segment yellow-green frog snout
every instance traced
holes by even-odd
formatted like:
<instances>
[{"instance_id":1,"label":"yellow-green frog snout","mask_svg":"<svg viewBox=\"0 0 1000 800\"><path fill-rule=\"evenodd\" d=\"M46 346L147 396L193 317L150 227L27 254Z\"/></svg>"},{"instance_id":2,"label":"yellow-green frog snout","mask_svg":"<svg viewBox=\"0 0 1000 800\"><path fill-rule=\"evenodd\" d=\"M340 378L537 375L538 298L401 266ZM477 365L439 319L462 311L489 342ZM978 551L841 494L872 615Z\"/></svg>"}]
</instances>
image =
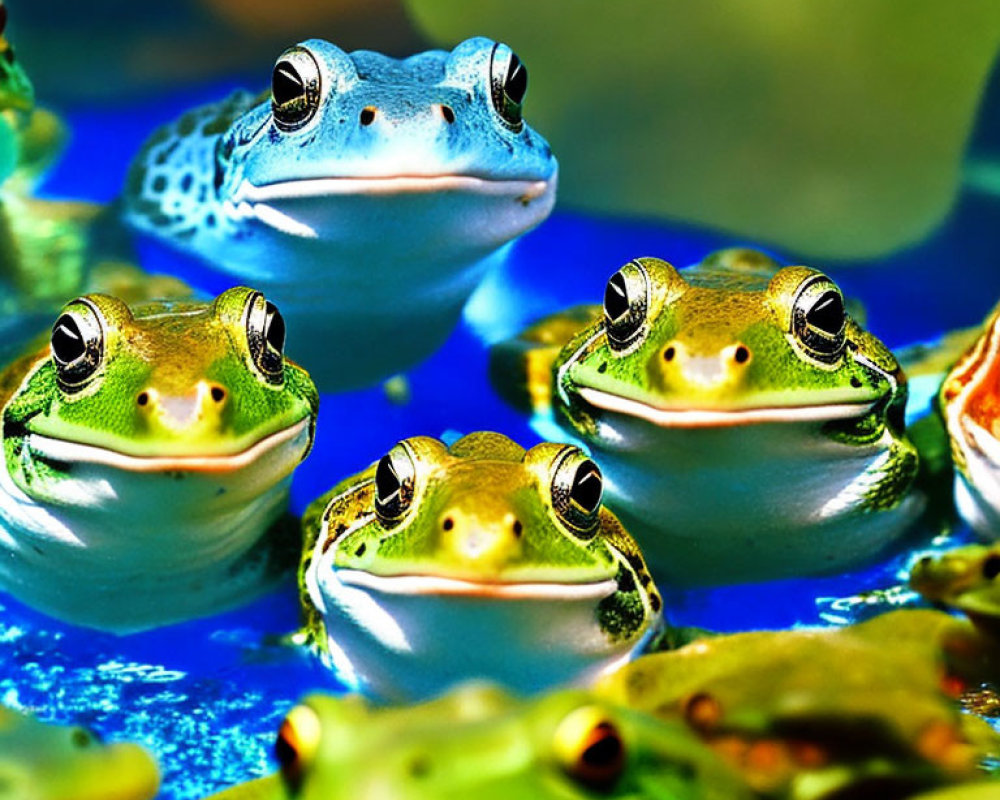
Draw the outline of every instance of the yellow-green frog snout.
<instances>
[{"instance_id":1,"label":"yellow-green frog snout","mask_svg":"<svg viewBox=\"0 0 1000 800\"><path fill-rule=\"evenodd\" d=\"M499 569L517 559L523 552L522 544L523 524L521 517L514 508L498 509L478 509L468 504L457 504L445 508L439 518L442 554L449 556L460 566Z\"/></svg>"},{"instance_id":2,"label":"yellow-green frog snout","mask_svg":"<svg viewBox=\"0 0 1000 800\"><path fill-rule=\"evenodd\" d=\"M723 391L728 395L746 383L747 369L752 359L752 352L747 345L739 341L733 341L720 347L700 348L691 345L680 339L672 339L653 354L649 367L652 385L658 385L665 392L675 393L679 396L689 392Z\"/></svg>"},{"instance_id":3,"label":"yellow-green frog snout","mask_svg":"<svg viewBox=\"0 0 1000 800\"><path fill-rule=\"evenodd\" d=\"M200 436L221 432L227 428L227 413L230 403L230 393L224 385L216 382L200 380L183 392L171 387L159 387L153 384L147 385L136 395L135 404L137 415L151 433L175 436Z\"/></svg>"}]
</instances>

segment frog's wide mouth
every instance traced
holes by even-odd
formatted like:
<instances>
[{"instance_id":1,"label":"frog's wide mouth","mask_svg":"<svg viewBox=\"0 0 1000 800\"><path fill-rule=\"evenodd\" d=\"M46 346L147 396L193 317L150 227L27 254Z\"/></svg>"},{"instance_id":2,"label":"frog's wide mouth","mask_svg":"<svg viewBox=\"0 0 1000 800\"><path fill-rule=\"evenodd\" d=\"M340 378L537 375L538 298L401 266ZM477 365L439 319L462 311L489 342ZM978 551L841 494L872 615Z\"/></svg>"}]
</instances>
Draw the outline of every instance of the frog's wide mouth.
<instances>
[{"instance_id":1,"label":"frog's wide mouth","mask_svg":"<svg viewBox=\"0 0 1000 800\"><path fill-rule=\"evenodd\" d=\"M460 174L414 175L401 174L386 176L360 177L326 177L298 179L257 185L245 180L238 185L231 199L234 204L246 203L253 204L294 199L329 196L459 193L501 197L514 197L526 206L549 193L554 185L553 177L545 179L490 179Z\"/></svg>"},{"instance_id":2,"label":"frog's wide mouth","mask_svg":"<svg viewBox=\"0 0 1000 800\"><path fill-rule=\"evenodd\" d=\"M157 456L146 456L131 454L109 448L59 439L36 433L27 433L24 444L34 456L53 462L71 465L80 463L105 466L125 471L151 473L168 472L224 473L237 471L251 466L267 454L302 439L308 442L309 417L305 417L294 424L262 437L249 446L232 453L208 454L184 454Z\"/></svg>"},{"instance_id":3,"label":"frog's wide mouth","mask_svg":"<svg viewBox=\"0 0 1000 800\"><path fill-rule=\"evenodd\" d=\"M340 568L336 572L336 578L341 584L379 594L415 596L419 595L440 596L462 596L495 599L526 600L599 601L615 593L618 587L616 581L612 578L579 583L567 583L540 581L523 582L479 581L447 577L415 574L377 575L361 570Z\"/></svg>"},{"instance_id":4,"label":"frog's wide mouth","mask_svg":"<svg viewBox=\"0 0 1000 800\"><path fill-rule=\"evenodd\" d=\"M749 407L738 409L668 408L590 388L580 387L576 392L582 400L594 408L645 420L658 427L671 428L709 428L730 427L772 423L803 423L862 418L874 409L877 400L858 402L834 402L826 404Z\"/></svg>"}]
</instances>

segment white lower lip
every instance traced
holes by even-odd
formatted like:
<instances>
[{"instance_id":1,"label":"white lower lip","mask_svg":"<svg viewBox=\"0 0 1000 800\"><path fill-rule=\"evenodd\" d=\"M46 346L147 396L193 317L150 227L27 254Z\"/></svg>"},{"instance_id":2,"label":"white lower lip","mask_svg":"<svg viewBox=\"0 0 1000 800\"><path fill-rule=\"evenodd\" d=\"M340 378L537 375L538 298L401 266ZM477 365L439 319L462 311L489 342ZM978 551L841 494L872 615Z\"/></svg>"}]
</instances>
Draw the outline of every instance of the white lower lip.
<instances>
[{"instance_id":1,"label":"white lower lip","mask_svg":"<svg viewBox=\"0 0 1000 800\"><path fill-rule=\"evenodd\" d=\"M27 443L31 450L51 460L69 463L86 463L103 465L130 472L154 472L173 471L196 472L231 472L246 468L266 453L296 439L304 433L309 424L308 417L295 424L259 440L250 447L236 454L217 456L175 456L145 457L129 455L105 448L57 439L37 434L29 434Z\"/></svg>"},{"instance_id":2,"label":"white lower lip","mask_svg":"<svg viewBox=\"0 0 1000 800\"><path fill-rule=\"evenodd\" d=\"M452 175L430 176L395 176L371 178L320 178L289 181L258 186L245 181L241 183L232 198L233 202L265 203L277 200L335 195L384 195L459 192L488 196L511 196L520 199L525 205L545 195L549 189L551 181L542 180L490 180L468 176Z\"/></svg>"},{"instance_id":3,"label":"white lower lip","mask_svg":"<svg viewBox=\"0 0 1000 800\"><path fill-rule=\"evenodd\" d=\"M838 404L811 406L767 407L728 411L693 409L662 409L634 400L587 388L582 388L577 391L581 398L595 408L643 419L657 426L685 428L738 426L766 423L820 422L832 420L857 418L871 411L875 403Z\"/></svg>"},{"instance_id":4,"label":"white lower lip","mask_svg":"<svg viewBox=\"0 0 1000 800\"><path fill-rule=\"evenodd\" d=\"M409 575L393 576L380 576L358 570L342 569L336 572L338 581L342 584L388 595L446 595L477 596L504 599L600 600L614 593L618 587L613 579L583 584L537 583L487 583L432 576Z\"/></svg>"}]
</instances>

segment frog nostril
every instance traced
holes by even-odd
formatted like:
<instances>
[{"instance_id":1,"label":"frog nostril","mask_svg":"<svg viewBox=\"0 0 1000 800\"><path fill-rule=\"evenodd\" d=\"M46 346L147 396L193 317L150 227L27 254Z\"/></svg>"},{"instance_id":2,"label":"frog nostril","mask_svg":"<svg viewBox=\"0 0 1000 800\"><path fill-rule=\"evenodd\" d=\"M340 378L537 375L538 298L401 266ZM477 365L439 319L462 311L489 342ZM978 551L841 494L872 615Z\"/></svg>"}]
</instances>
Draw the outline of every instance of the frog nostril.
<instances>
[{"instance_id":1,"label":"frog nostril","mask_svg":"<svg viewBox=\"0 0 1000 800\"><path fill-rule=\"evenodd\" d=\"M850 383L853 388L862 388L862 382L857 376L851 376Z\"/></svg>"},{"instance_id":2,"label":"frog nostril","mask_svg":"<svg viewBox=\"0 0 1000 800\"><path fill-rule=\"evenodd\" d=\"M455 123L455 114L452 108L447 105L441 104L439 107L442 116L446 123L451 124Z\"/></svg>"},{"instance_id":3,"label":"frog nostril","mask_svg":"<svg viewBox=\"0 0 1000 800\"><path fill-rule=\"evenodd\" d=\"M211 387L210 394L213 401L218 404L222 403L226 397L226 392L224 388L216 385Z\"/></svg>"},{"instance_id":4,"label":"frog nostril","mask_svg":"<svg viewBox=\"0 0 1000 800\"><path fill-rule=\"evenodd\" d=\"M663 359L668 362L673 361L676 356L676 348L673 346L668 346L663 352Z\"/></svg>"},{"instance_id":5,"label":"frog nostril","mask_svg":"<svg viewBox=\"0 0 1000 800\"><path fill-rule=\"evenodd\" d=\"M448 516L443 519L442 524L442 529L445 531L451 531L454 527L454 519L450 516Z\"/></svg>"},{"instance_id":6,"label":"frog nostril","mask_svg":"<svg viewBox=\"0 0 1000 800\"><path fill-rule=\"evenodd\" d=\"M744 345L740 345L734 350L733 357L734 361L738 364L746 364L750 359L751 354L748 348Z\"/></svg>"},{"instance_id":7,"label":"frog nostril","mask_svg":"<svg viewBox=\"0 0 1000 800\"><path fill-rule=\"evenodd\" d=\"M520 538L523 532L523 526L519 519L513 522L512 528L515 538Z\"/></svg>"},{"instance_id":8,"label":"frog nostril","mask_svg":"<svg viewBox=\"0 0 1000 800\"><path fill-rule=\"evenodd\" d=\"M361 110L359 119L361 126L369 126L374 122L377 109L372 106L367 106Z\"/></svg>"},{"instance_id":9,"label":"frog nostril","mask_svg":"<svg viewBox=\"0 0 1000 800\"><path fill-rule=\"evenodd\" d=\"M146 406L149 402L149 394L145 391L141 391L137 396L136 400L137 404L141 407Z\"/></svg>"}]
</instances>

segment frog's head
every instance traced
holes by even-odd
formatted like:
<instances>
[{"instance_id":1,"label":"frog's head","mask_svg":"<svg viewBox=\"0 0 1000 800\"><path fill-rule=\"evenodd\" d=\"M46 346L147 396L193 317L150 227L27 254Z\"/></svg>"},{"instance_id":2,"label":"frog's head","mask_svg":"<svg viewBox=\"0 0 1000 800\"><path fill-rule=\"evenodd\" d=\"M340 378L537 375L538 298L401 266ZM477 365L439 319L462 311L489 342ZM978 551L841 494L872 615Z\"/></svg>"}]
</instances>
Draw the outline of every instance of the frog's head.
<instances>
[{"instance_id":1,"label":"frog's head","mask_svg":"<svg viewBox=\"0 0 1000 800\"><path fill-rule=\"evenodd\" d=\"M991 313L982 333L968 350L958 360L942 384L939 397L940 405L948 430L957 477L955 502L963 518L985 537L995 538L1000 528L1000 305Z\"/></svg>"},{"instance_id":2,"label":"frog's head","mask_svg":"<svg viewBox=\"0 0 1000 800\"><path fill-rule=\"evenodd\" d=\"M34 105L34 89L29 79L15 56L13 47L6 38L5 34L7 23L7 10L5 4L0 0L0 110L11 109L22 111L30 111Z\"/></svg>"},{"instance_id":3,"label":"frog's head","mask_svg":"<svg viewBox=\"0 0 1000 800\"><path fill-rule=\"evenodd\" d=\"M582 690L564 690L524 701L484 683L465 684L432 701L413 706L375 708L356 696L309 695L290 711L280 727L275 750L280 772L218 795L218 800L298 798L318 799L390 797L399 800L441 800L474 797L492 800L515 797L531 800L586 798L724 797L736 800L750 796L731 770L684 727L608 703Z\"/></svg>"},{"instance_id":4,"label":"frog's head","mask_svg":"<svg viewBox=\"0 0 1000 800\"><path fill-rule=\"evenodd\" d=\"M1000 636L1000 543L988 546L975 544L956 548L938 555L923 556L913 566L910 577L910 585L927 600L963 611L979 628Z\"/></svg>"},{"instance_id":5,"label":"frog's head","mask_svg":"<svg viewBox=\"0 0 1000 800\"><path fill-rule=\"evenodd\" d=\"M33 798L40 800L99 800L110 798L121 800L146 800L155 796L159 785L158 771L152 757L139 745L122 743L103 744L91 731L81 727L46 724L0 707L0 796L6 800Z\"/></svg>"},{"instance_id":6,"label":"frog's head","mask_svg":"<svg viewBox=\"0 0 1000 800\"><path fill-rule=\"evenodd\" d=\"M399 442L364 475L362 488L369 500L368 508L347 531L341 531L333 542L331 566L339 570L355 570L386 578L416 575L467 583L469 591L485 593L520 592L533 585L557 590L615 580L622 558L615 547L625 534L614 516L601 505L603 479L598 466L578 447L545 443L527 451L501 434L483 432L466 436L448 448L438 440L418 436Z\"/></svg>"},{"instance_id":7,"label":"frog's head","mask_svg":"<svg viewBox=\"0 0 1000 800\"><path fill-rule=\"evenodd\" d=\"M527 87L527 69L507 45L476 37L461 44L450 53L434 50L400 61L367 50L349 54L327 41L311 39L284 51L273 68L270 99L236 121L220 141L217 153L222 183L218 193L236 203L264 204L317 230L314 219L305 219L307 198L339 195L516 194L523 197L522 216L543 219L552 205L557 168L548 144L525 123L521 110Z\"/></svg>"},{"instance_id":8,"label":"frog's head","mask_svg":"<svg viewBox=\"0 0 1000 800\"><path fill-rule=\"evenodd\" d=\"M545 443L527 451L498 433L469 434L448 448L436 439L416 437L401 441L373 466L320 502L326 504L301 573L311 602L326 616L325 630L332 643L377 692L411 697L429 694L459 678L480 675L528 689L561 681L582 671L600 669L626 655L658 619L662 604L638 549L613 514L601 505L603 479L598 466L577 447ZM403 657L407 664L390 670L391 659ZM351 626L330 616L350 617Z\"/></svg>"},{"instance_id":9,"label":"frog's head","mask_svg":"<svg viewBox=\"0 0 1000 800\"><path fill-rule=\"evenodd\" d=\"M585 429L589 421L603 412L616 412L666 427L716 427L771 422L815 422L861 418L878 409L898 431L902 427L903 379L893 356L878 340L861 329L846 312L844 299L838 286L821 272L800 265L771 271L747 262L742 268L714 271L710 261L687 279L671 265L655 258L640 258L626 264L611 277L605 289L603 319L567 345L557 384L575 426Z\"/></svg>"},{"instance_id":10,"label":"frog's head","mask_svg":"<svg viewBox=\"0 0 1000 800\"><path fill-rule=\"evenodd\" d=\"M223 473L242 469L266 454L288 451L280 460L287 475L308 450L319 397L306 372L283 357L284 324L278 311L257 291L240 286L223 293L213 302L158 302L130 309L125 303L106 295L87 295L68 302L53 326L48 346L36 359L4 408L4 441L9 471L21 488L32 496L46 495L47 477L66 473L76 463L98 464L131 472L190 472Z\"/></svg>"}]
</instances>

